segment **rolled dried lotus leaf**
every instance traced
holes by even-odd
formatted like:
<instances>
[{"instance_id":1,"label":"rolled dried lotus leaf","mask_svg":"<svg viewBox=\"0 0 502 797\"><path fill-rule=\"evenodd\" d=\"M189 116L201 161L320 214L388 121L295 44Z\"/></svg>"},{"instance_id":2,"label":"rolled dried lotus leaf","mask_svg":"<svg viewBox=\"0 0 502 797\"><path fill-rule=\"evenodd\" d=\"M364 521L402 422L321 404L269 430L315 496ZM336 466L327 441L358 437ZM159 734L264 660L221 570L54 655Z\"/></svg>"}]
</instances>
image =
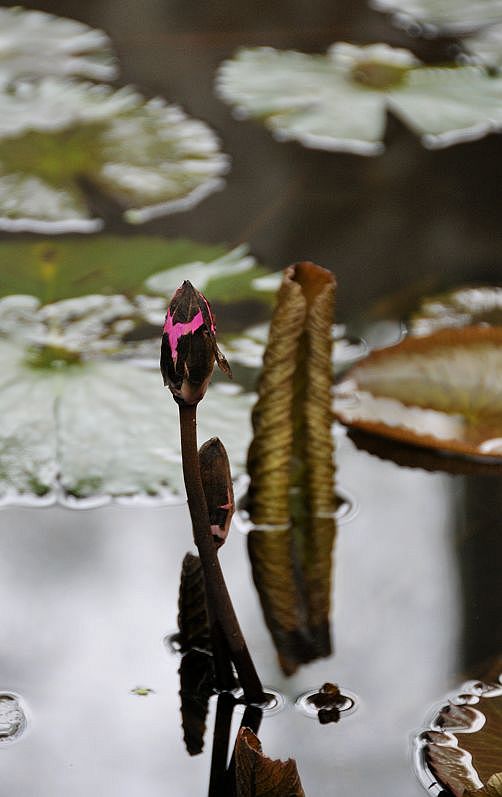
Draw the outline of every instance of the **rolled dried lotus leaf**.
<instances>
[{"instance_id":1,"label":"rolled dried lotus leaf","mask_svg":"<svg viewBox=\"0 0 502 797\"><path fill-rule=\"evenodd\" d=\"M289 523L289 476L293 439L291 420L294 380L298 347L304 323L306 303L299 285L294 282L287 270L281 285L271 323L269 338L264 357L263 367L257 389L259 397L252 414L254 436L248 454L248 470L251 480L248 496L250 517L254 524L281 525Z\"/></svg>"}]
</instances>

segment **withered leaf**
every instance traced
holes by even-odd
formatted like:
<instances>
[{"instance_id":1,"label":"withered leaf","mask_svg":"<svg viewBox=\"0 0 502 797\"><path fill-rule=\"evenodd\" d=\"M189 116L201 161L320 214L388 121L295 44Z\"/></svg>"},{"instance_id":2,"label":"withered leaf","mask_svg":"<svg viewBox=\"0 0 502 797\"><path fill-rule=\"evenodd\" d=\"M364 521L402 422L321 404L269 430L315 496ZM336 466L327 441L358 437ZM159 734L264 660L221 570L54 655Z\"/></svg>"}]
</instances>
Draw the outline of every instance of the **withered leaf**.
<instances>
[{"instance_id":1,"label":"withered leaf","mask_svg":"<svg viewBox=\"0 0 502 797\"><path fill-rule=\"evenodd\" d=\"M331 591L331 557L335 536L335 505L331 397L333 379L331 329L334 318L335 279L332 273L310 262L300 262L285 269L272 320L258 388L258 400L252 414L254 436L248 455L248 469L251 481L248 493L248 507L251 519L258 529L249 535L248 542L254 580L259 594L267 625L272 635L283 671L291 675L300 664L331 653L329 612ZM265 535L259 529L264 526L268 527Z\"/></svg>"},{"instance_id":2,"label":"withered leaf","mask_svg":"<svg viewBox=\"0 0 502 797\"><path fill-rule=\"evenodd\" d=\"M213 659L211 655L198 650L191 650L182 657L179 673L180 677L180 689L182 724L184 739L187 750L190 755L198 755L203 748L209 699L214 692L215 686L215 677Z\"/></svg>"},{"instance_id":3,"label":"withered leaf","mask_svg":"<svg viewBox=\"0 0 502 797\"><path fill-rule=\"evenodd\" d=\"M259 738L248 728L241 727L238 733L235 752L236 776L237 797L305 797L298 773L296 763L292 758L285 761L273 760L263 755Z\"/></svg>"},{"instance_id":4,"label":"withered leaf","mask_svg":"<svg viewBox=\"0 0 502 797\"><path fill-rule=\"evenodd\" d=\"M204 577L200 558L188 552L183 559L178 604L178 613L179 641L181 653L196 648L207 650L211 650L209 623L208 617Z\"/></svg>"},{"instance_id":5,"label":"withered leaf","mask_svg":"<svg viewBox=\"0 0 502 797\"><path fill-rule=\"evenodd\" d=\"M474 791L468 791L464 793L464 797L502 797L502 772L496 774L491 777L484 788Z\"/></svg>"},{"instance_id":6,"label":"withered leaf","mask_svg":"<svg viewBox=\"0 0 502 797\"><path fill-rule=\"evenodd\" d=\"M495 775L499 776L502 769L502 685L498 684L486 684L480 683L478 691L480 692L479 701L469 705L457 705L450 703L441 709L434 722L439 731L432 731L427 734L426 757L433 773L443 785L449 788L456 797L462 797L465 792L490 795L497 794L489 780ZM489 783L492 791L480 792L482 784L487 788Z\"/></svg>"}]
</instances>

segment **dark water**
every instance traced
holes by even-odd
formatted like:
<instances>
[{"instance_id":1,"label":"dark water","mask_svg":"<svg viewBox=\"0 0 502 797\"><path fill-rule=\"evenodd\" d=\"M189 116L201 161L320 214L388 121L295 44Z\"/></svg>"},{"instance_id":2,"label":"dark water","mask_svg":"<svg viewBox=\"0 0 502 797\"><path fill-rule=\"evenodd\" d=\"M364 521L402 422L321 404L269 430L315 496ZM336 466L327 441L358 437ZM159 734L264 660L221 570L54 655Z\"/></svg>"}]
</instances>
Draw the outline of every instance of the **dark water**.
<instances>
[{"instance_id":1,"label":"dark water","mask_svg":"<svg viewBox=\"0 0 502 797\"><path fill-rule=\"evenodd\" d=\"M216 100L211 87L215 68L239 46L264 44L320 52L334 40L379 40L410 47L410 40L362 2L197 3L145 0L141 2L48 0L30 6L79 19L109 31L122 63L121 83L132 82L149 95L161 94L216 127L234 164L225 189L189 212L148 223L137 231L218 243L248 241L254 254L274 269L306 257L335 270L339 282L338 320L360 328L370 306L381 319L405 312L417 295L449 284L500 279L500 207L502 137L496 136L436 153L423 150L417 140L395 121L389 125L387 154L374 159L309 151L295 144L277 144L260 125L233 121L229 108ZM235 529L220 556L243 628L263 681L287 696L284 710L263 721L259 736L269 757L296 757L306 795L417 797L424 792L413 772L410 750L413 733L420 729L432 705L502 650L502 616L500 519L502 515L500 477L476 473L452 474L395 464L358 449L342 434L337 447L338 482L358 500L359 512L351 522L340 527L335 556L334 623L337 655L304 668L290 680L281 676L250 577L244 537ZM186 508L104 508L88 511L9 509L0 513L0 690L23 697L29 726L15 743L0 745L2 796L39 797L202 795L207 792L213 707L204 754L191 760L184 749L179 721L177 673L179 659L166 650L162 638L175 627L178 578L182 557L192 544ZM359 696L359 710L336 725L322 726L293 708L296 696L327 681L338 682ZM132 235L115 208L101 205L109 231ZM440 59L443 45L417 44L417 51ZM146 697L130 693L138 686L153 689Z\"/></svg>"}]
</instances>

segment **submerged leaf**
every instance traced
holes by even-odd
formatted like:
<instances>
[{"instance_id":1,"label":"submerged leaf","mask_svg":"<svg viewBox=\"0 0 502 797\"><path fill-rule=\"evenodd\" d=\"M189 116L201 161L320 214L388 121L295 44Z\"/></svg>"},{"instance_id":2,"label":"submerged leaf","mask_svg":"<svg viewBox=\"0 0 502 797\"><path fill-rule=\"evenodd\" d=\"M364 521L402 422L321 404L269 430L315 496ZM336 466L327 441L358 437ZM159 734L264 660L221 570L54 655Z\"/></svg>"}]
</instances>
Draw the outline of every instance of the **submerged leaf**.
<instances>
[{"instance_id":1,"label":"submerged leaf","mask_svg":"<svg viewBox=\"0 0 502 797\"><path fill-rule=\"evenodd\" d=\"M103 31L94 29L76 20L59 17L44 12L14 7L0 9L0 27L2 34L0 41L0 85L9 83L21 77L30 78L48 75L77 75L105 81L114 79L118 73L111 51L111 43L108 37Z\"/></svg>"},{"instance_id":2,"label":"submerged leaf","mask_svg":"<svg viewBox=\"0 0 502 797\"><path fill-rule=\"evenodd\" d=\"M464 792L464 797L502 797L502 772L494 775L489 779L485 787L479 790Z\"/></svg>"},{"instance_id":3,"label":"submerged leaf","mask_svg":"<svg viewBox=\"0 0 502 797\"><path fill-rule=\"evenodd\" d=\"M223 185L221 178L228 168L228 159L220 151L216 137L205 123L187 117L177 106L167 105L160 98L148 101L128 86L115 91L108 86L64 81L48 76L37 82L15 85L10 92L0 92L0 106L3 120L0 132L0 226L5 229L59 232L96 230L102 226L101 220L91 216L79 184L83 178L96 186L126 209L125 219L134 223L147 221L155 216L187 209Z\"/></svg>"},{"instance_id":4,"label":"submerged leaf","mask_svg":"<svg viewBox=\"0 0 502 797\"><path fill-rule=\"evenodd\" d=\"M472 66L423 66L409 51L378 44L360 47L343 42L330 46L326 56L266 48L244 49L220 68L217 85L221 98L235 105L239 117L253 117L263 121L280 140L296 140L308 147L370 155L382 153L387 113L389 109L418 135L426 147L444 147L467 140L477 139L502 127L502 77L488 75L483 69Z\"/></svg>"},{"instance_id":5,"label":"submerged leaf","mask_svg":"<svg viewBox=\"0 0 502 797\"><path fill-rule=\"evenodd\" d=\"M235 752L237 797L305 797L298 773L295 761L291 758L284 762L270 759L263 755L261 745L257 736L248 728L241 728L238 733Z\"/></svg>"},{"instance_id":6,"label":"submerged leaf","mask_svg":"<svg viewBox=\"0 0 502 797\"><path fill-rule=\"evenodd\" d=\"M373 353L349 373L347 379L338 386L334 412L342 422L357 429L394 438L404 442L493 460L502 457L502 327L468 327L460 330L444 330L422 338L409 338L395 346Z\"/></svg>"}]
</instances>

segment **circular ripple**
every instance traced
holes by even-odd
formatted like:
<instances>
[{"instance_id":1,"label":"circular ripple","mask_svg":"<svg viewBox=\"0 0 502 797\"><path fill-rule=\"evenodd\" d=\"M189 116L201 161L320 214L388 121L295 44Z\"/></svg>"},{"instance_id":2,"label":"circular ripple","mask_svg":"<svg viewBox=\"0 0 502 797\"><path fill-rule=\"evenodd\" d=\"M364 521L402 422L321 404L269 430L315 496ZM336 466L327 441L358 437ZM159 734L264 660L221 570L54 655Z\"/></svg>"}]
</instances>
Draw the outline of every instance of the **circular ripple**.
<instances>
[{"instance_id":1,"label":"circular ripple","mask_svg":"<svg viewBox=\"0 0 502 797\"><path fill-rule=\"evenodd\" d=\"M315 695L319 694L319 688L314 688L304 693L297 698L295 702L295 707L309 718L317 719L319 709L309 700ZM343 687L340 687L341 696L344 698L344 702L341 706L337 706L340 713L340 718L346 717L353 713L357 710L359 703L358 697L351 691Z\"/></svg>"},{"instance_id":2,"label":"circular ripple","mask_svg":"<svg viewBox=\"0 0 502 797\"><path fill-rule=\"evenodd\" d=\"M22 704L21 698L17 694L10 692L0 692L0 745L16 741L24 732L26 728L27 722L26 714Z\"/></svg>"},{"instance_id":3,"label":"circular ripple","mask_svg":"<svg viewBox=\"0 0 502 797\"><path fill-rule=\"evenodd\" d=\"M265 685L263 689L267 699L265 703L261 704L250 704L256 706L262 710L264 717L276 715L284 709L286 705L286 699L284 695L276 690ZM243 690L240 688L233 692L235 698L238 702L244 695ZM245 711L245 703L241 703L236 706L236 711Z\"/></svg>"}]
</instances>

